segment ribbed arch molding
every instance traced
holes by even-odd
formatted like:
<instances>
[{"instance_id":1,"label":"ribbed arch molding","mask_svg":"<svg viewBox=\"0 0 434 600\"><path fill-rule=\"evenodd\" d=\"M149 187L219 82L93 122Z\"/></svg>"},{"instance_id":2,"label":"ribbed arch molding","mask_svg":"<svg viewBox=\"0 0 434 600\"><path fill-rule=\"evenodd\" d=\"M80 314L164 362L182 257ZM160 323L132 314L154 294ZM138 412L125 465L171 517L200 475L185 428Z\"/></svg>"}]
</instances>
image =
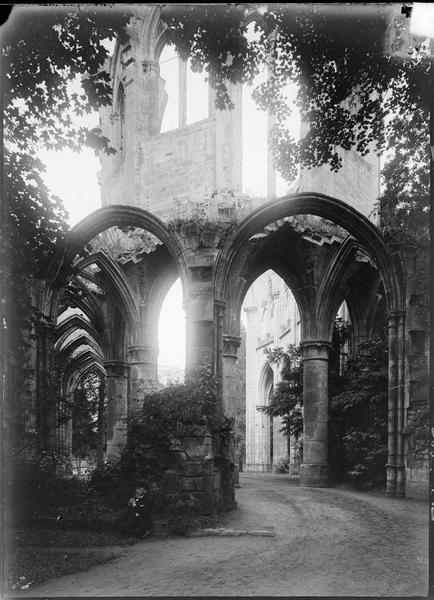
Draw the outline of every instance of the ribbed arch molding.
<instances>
[{"instance_id":1,"label":"ribbed arch molding","mask_svg":"<svg viewBox=\"0 0 434 600\"><path fill-rule=\"evenodd\" d=\"M229 295L229 290L236 280L238 273L237 257L247 243L250 237L264 229L268 224L285 217L300 214L310 214L325 218L341 226L360 243L361 247L368 253L375 263L384 285L388 310L403 310L405 305L404 280L400 262L390 255L387 250L382 236L377 227L363 215L353 208L342 201L323 194L306 192L304 193L287 195L267 203L253 211L242 220L219 257L216 266L215 273L216 289L220 299L225 300Z\"/></svg>"}]
</instances>

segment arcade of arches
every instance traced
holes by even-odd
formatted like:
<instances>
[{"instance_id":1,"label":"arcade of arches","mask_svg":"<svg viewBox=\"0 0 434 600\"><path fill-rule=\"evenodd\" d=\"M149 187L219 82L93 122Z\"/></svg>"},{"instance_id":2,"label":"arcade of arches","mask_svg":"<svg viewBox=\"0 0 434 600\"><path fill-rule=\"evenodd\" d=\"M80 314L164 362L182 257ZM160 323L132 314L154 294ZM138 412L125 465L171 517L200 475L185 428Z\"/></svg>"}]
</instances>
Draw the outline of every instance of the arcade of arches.
<instances>
[{"instance_id":1,"label":"arcade of arches","mask_svg":"<svg viewBox=\"0 0 434 600\"><path fill-rule=\"evenodd\" d=\"M357 340L368 337L378 322L378 311L386 311L389 331L389 451L387 469L387 490L389 495L403 495L405 488L405 374L407 358L405 352L406 318L405 276L398 257L389 254L376 228L370 221L342 202L323 195L303 193L277 199L251 212L237 224L208 223L199 227L192 222L170 227L143 209L123 205L103 207L72 229L67 251L56 269L56 277L52 283L43 282L44 321L39 324L36 351L41 380L52 350L60 362L61 385L67 394L83 373L97 365L106 375L108 392L107 457L112 460L118 457L124 443L124 416L134 410L138 380L155 381L157 376L157 352L156 325L161 304L167 291L177 277L181 277L187 318L187 367L211 362L221 382L223 407L229 415L236 400L238 381L237 352L240 341L240 319L241 305L252 280L270 267L278 272L293 291L299 305L304 363L304 453L300 476L300 485L328 486L327 443L327 362L334 317L343 300L347 302ZM91 252L89 242L98 234L114 226L141 228L148 233L140 237L143 243L141 259L120 263L101 247ZM302 213L318 216L337 223L346 236L331 244L312 244L299 233ZM51 393L37 378L36 389L46 394ZM65 443L65 431L57 431L57 443ZM385 298L383 307L378 297Z\"/></svg>"},{"instance_id":2,"label":"arcade of arches","mask_svg":"<svg viewBox=\"0 0 434 600\"><path fill-rule=\"evenodd\" d=\"M68 396L85 373L95 368L107 378L107 459L116 461L125 443L124 417L136 410L139 386L157 381L158 318L163 299L178 276L181 280L186 318L187 367L210 363L220 382L220 403L229 416L239 404L239 367L237 359L240 342L241 309L249 287L262 274L272 269L289 287L298 305L304 366L304 446L299 485L322 486L330 485L327 455L328 415L327 366L334 319L342 303L346 303L353 328L353 345L373 335L378 327L388 327L389 354L387 495L422 494L427 487L427 465L423 449L416 455L412 445L415 417L426 401L425 327L412 300L415 285L405 250L388 250L377 227L366 215L371 211L362 198L377 189L378 169L372 157L365 160L348 151L347 170L332 176L321 170L301 174L297 192L280 198L252 199L242 194L241 169L241 90L233 85L234 111L215 111L211 92L208 118L160 134L167 93L157 64L164 45L164 30L155 7L142 5L143 16L131 27L129 40L118 42L109 66L114 86L114 106L101 108L100 129L111 139L118 139L121 149L115 156L101 156L100 182L103 206L72 229L48 280L34 282L34 302L39 314L33 358L35 369L33 406L28 423L56 447L68 447L70 435L67 425L58 426L55 415L44 414L45 399ZM58 377L47 377L55 363L58 367ZM271 386L270 373L265 373L267 391Z\"/></svg>"}]
</instances>

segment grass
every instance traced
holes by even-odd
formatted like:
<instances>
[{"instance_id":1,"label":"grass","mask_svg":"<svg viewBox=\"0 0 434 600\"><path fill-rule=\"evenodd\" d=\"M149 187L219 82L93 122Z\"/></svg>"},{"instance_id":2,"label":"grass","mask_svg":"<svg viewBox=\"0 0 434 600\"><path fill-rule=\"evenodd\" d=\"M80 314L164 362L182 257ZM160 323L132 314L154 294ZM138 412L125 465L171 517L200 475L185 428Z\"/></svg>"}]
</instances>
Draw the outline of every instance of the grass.
<instances>
[{"instance_id":1,"label":"grass","mask_svg":"<svg viewBox=\"0 0 434 600\"><path fill-rule=\"evenodd\" d=\"M68 529L61 526L49 527L36 526L16 528L8 532L8 546L10 550L5 555L5 574L9 589L27 589L35 584L41 583L50 579L85 570L114 558L117 554L113 546L127 546L137 542L138 538L134 536L127 536L115 531L93 531Z\"/></svg>"},{"instance_id":2,"label":"grass","mask_svg":"<svg viewBox=\"0 0 434 600\"><path fill-rule=\"evenodd\" d=\"M96 531L63 529L60 527L51 529L38 527L16 529L12 535L11 546L26 548L31 547L62 548L86 548L108 546L125 546L137 542L137 537L131 536L126 536L118 532L112 531Z\"/></svg>"},{"instance_id":3,"label":"grass","mask_svg":"<svg viewBox=\"0 0 434 600\"><path fill-rule=\"evenodd\" d=\"M87 570L91 567L115 558L115 553L108 551L91 551L87 550L71 551L65 551L53 548L17 548L7 555L5 563L6 577L10 589L26 589L34 584L41 583L50 579L59 577L79 571Z\"/></svg>"}]
</instances>

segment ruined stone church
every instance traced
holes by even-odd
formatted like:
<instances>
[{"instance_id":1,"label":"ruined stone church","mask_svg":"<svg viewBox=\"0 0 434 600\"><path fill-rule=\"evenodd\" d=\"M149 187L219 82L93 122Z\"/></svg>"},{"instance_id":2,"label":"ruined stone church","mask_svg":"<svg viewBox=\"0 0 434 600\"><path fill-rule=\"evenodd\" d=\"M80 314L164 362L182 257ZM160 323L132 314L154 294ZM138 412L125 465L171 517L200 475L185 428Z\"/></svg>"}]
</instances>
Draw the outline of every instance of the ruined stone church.
<instances>
[{"instance_id":1,"label":"ruined stone church","mask_svg":"<svg viewBox=\"0 0 434 600\"><path fill-rule=\"evenodd\" d=\"M113 84L113 104L100 110L99 132L111 140L117 152L111 155L101 154L100 186L103 206L72 229L67 249L49 284L43 281L36 299L44 316L37 347L40 365L50 346L62 361L62 391L69 394L87 369L97 368L106 376L108 395L107 458L116 460L125 442L124 417L136 408L138 386L157 381L158 317L164 297L177 278L181 278L186 319L187 367L210 361L220 381L222 407L231 416L239 406L242 387L238 362L242 319L246 328L245 438L241 461L246 470L268 471L291 452L291 441L280 432L280 422L261 412L280 376L278 367L268 365L264 349L302 344L304 369L304 447L299 473L301 486L330 485L327 451L327 366L334 320L338 313L352 323L353 345L373 335L381 326L388 330L389 356L387 495L424 495L428 485L427 446L418 442L427 405L426 328L415 307L416 283L408 266L412 259L401 251L389 252L379 231L375 209L379 193L379 159L372 153L363 157L352 151L342 151L343 166L336 174L323 167L301 172L298 180L285 195L277 197L271 154L267 158L267 193L260 197L244 193L242 172L243 150L242 85L230 85L233 110L216 110L212 87L202 87L201 111L190 110L189 62L171 57L176 63L176 121L165 123L171 93L163 75L167 66L165 29L156 6L142 4L128 27L126 38L118 40L108 66ZM70 445L70 424L54 431L58 444Z\"/></svg>"}]
</instances>

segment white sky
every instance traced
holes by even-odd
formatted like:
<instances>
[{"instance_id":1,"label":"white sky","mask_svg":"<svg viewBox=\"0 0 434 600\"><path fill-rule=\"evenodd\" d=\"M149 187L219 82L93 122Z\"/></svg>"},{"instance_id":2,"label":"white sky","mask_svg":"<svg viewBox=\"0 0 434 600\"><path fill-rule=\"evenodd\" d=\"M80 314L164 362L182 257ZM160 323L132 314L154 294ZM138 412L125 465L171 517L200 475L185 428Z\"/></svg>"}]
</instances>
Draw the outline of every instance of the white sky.
<instances>
[{"instance_id":1,"label":"white sky","mask_svg":"<svg viewBox=\"0 0 434 600\"><path fill-rule=\"evenodd\" d=\"M413 7L410 25L410 32L415 35L422 36L426 36L434 40L434 3L413 3Z\"/></svg>"}]
</instances>

